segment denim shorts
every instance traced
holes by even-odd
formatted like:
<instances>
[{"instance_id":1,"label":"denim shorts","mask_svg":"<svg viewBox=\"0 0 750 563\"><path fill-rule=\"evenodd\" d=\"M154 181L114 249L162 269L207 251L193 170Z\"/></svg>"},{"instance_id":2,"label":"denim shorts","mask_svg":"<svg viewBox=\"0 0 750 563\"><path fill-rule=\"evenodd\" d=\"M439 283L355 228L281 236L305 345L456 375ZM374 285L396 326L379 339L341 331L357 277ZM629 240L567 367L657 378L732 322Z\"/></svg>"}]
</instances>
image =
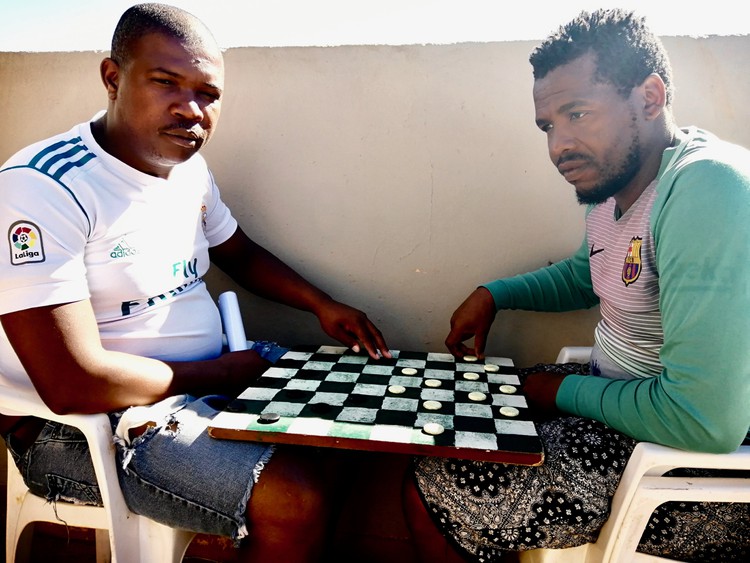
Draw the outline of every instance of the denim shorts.
<instances>
[{"instance_id":1,"label":"denim shorts","mask_svg":"<svg viewBox=\"0 0 750 563\"><path fill-rule=\"evenodd\" d=\"M199 398L184 396L179 408L128 444L118 440L117 451L119 480L124 497L131 511L146 516L171 527L224 536L239 540L246 535L246 508L253 486L272 454L274 447L259 443L213 439L207 433L207 425L226 403L226 398L215 396ZM47 499L101 505L101 499L85 438L76 428L48 421L35 443L20 457L8 447L27 485L32 492ZM119 419L119 414L112 414L113 431Z\"/></svg>"}]
</instances>

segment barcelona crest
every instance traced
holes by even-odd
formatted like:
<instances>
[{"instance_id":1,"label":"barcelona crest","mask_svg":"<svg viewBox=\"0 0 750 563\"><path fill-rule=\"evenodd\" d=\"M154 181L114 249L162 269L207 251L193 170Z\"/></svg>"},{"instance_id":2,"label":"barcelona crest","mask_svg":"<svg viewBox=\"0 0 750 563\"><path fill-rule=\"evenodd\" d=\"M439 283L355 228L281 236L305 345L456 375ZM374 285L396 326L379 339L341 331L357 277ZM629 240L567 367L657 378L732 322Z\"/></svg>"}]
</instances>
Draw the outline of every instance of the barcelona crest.
<instances>
[{"instance_id":1,"label":"barcelona crest","mask_svg":"<svg viewBox=\"0 0 750 563\"><path fill-rule=\"evenodd\" d=\"M630 242L622 271L622 279L627 287L638 279L642 269L641 251L642 241L642 237L633 237Z\"/></svg>"}]
</instances>

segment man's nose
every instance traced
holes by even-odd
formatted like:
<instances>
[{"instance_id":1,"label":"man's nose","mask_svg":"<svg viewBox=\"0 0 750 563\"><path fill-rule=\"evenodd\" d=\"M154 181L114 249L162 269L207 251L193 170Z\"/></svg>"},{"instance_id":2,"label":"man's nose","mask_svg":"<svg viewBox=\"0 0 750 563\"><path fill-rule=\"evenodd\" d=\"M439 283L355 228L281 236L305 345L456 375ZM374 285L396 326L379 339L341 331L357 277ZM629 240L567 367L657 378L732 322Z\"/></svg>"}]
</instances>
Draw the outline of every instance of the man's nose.
<instances>
[{"instance_id":1,"label":"man's nose","mask_svg":"<svg viewBox=\"0 0 750 563\"><path fill-rule=\"evenodd\" d=\"M187 120L195 122L199 122L203 120L204 114L200 106L195 99L188 98L181 102L174 105L173 112L181 118Z\"/></svg>"},{"instance_id":2,"label":"man's nose","mask_svg":"<svg viewBox=\"0 0 750 563\"><path fill-rule=\"evenodd\" d=\"M552 162L556 165L561 155L572 150L575 145L575 139L563 128L554 128L548 132L548 149Z\"/></svg>"}]
</instances>

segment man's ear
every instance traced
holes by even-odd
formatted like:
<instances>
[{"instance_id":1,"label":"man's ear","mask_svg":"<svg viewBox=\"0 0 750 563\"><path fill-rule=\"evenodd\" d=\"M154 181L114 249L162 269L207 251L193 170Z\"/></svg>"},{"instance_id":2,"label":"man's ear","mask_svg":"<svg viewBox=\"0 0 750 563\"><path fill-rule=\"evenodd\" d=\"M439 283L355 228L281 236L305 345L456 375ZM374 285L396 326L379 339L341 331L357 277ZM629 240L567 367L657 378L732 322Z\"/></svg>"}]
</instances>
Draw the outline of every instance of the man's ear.
<instances>
[{"instance_id":1,"label":"man's ear","mask_svg":"<svg viewBox=\"0 0 750 563\"><path fill-rule=\"evenodd\" d=\"M108 58L103 59L100 65L100 77L107 90L109 100L116 100L119 81L119 74L120 68L117 62L108 57Z\"/></svg>"},{"instance_id":2,"label":"man's ear","mask_svg":"<svg viewBox=\"0 0 750 563\"><path fill-rule=\"evenodd\" d=\"M647 120L652 120L661 115L666 105L666 87L662 79L658 74L652 73L645 79L639 88L642 97L644 116Z\"/></svg>"}]
</instances>

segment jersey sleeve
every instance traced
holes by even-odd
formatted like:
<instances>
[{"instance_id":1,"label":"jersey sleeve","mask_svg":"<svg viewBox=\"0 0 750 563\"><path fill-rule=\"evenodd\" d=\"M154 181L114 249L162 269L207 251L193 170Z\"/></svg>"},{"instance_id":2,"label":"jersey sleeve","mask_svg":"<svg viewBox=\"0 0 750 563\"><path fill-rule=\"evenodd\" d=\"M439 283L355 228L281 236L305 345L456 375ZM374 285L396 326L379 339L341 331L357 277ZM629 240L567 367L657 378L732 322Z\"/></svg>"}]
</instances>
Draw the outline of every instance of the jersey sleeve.
<instances>
[{"instance_id":1,"label":"jersey sleeve","mask_svg":"<svg viewBox=\"0 0 750 563\"><path fill-rule=\"evenodd\" d=\"M516 309L533 311L560 312L589 308L599 303L598 298L594 293L589 269L588 242L584 239L580 248L572 257L529 273L493 281L484 285L492 295L497 309Z\"/></svg>"},{"instance_id":2,"label":"jersey sleeve","mask_svg":"<svg viewBox=\"0 0 750 563\"><path fill-rule=\"evenodd\" d=\"M623 381L589 377L569 376L564 380L557 397L558 406L565 411L599 420L635 438L691 450L719 452L733 451L743 441L750 423L750 254L750 174L716 161L700 160L677 171L667 195L652 218L658 269L660 273L660 304L665 341L660 355L663 371L660 376L641 380Z\"/></svg>"},{"instance_id":3,"label":"jersey sleeve","mask_svg":"<svg viewBox=\"0 0 750 563\"><path fill-rule=\"evenodd\" d=\"M237 222L227 205L222 200L220 194L219 189L212 175L210 175L210 196L207 201L204 219L206 227L205 233L210 247L216 246L226 241L237 230Z\"/></svg>"},{"instance_id":4,"label":"jersey sleeve","mask_svg":"<svg viewBox=\"0 0 750 563\"><path fill-rule=\"evenodd\" d=\"M0 174L0 191L3 201L0 211L0 224L6 234L0 254L0 314L36 307L81 300L89 297L84 260L84 248L91 229L90 219L80 202L63 186L48 176L30 168L21 167L3 170Z\"/></svg>"}]
</instances>

